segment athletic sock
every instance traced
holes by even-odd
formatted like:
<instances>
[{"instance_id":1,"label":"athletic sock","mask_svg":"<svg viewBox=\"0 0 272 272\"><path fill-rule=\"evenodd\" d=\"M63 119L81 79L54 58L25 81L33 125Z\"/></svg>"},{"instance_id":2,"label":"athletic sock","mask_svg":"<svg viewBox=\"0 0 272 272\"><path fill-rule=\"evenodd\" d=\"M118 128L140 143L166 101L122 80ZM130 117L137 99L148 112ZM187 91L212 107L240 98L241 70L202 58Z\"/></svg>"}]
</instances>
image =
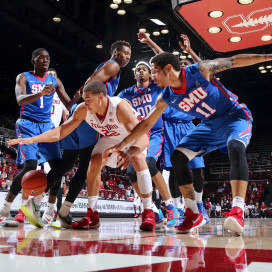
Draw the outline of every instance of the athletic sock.
<instances>
[{"instance_id":1,"label":"athletic sock","mask_svg":"<svg viewBox=\"0 0 272 272\"><path fill-rule=\"evenodd\" d=\"M171 198L167 200L165 200L165 205L168 206L169 204L173 205L173 202Z\"/></svg>"},{"instance_id":2,"label":"athletic sock","mask_svg":"<svg viewBox=\"0 0 272 272\"><path fill-rule=\"evenodd\" d=\"M152 203L151 208L155 214L156 213L159 214L159 211L157 207L154 203Z\"/></svg>"},{"instance_id":3,"label":"athletic sock","mask_svg":"<svg viewBox=\"0 0 272 272\"><path fill-rule=\"evenodd\" d=\"M51 213L54 212L55 203L48 203L47 211L45 211Z\"/></svg>"},{"instance_id":4,"label":"athletic sock","mask_svg":"<svg viewBox=\"0 0 272 272\"><path fill-rule=\"evenodd\" d=\"M143 205L144 209L151 209L152 203L151 197L147 197L149 198L141 198Z\"/></svg>"},{"instance_id":5,"label":"athletic sock","mask_svg":"<svg viewBox=\"0 0 272 272\"><path fill-rule=\"evenodd\" d=\"M199 193L195 191L195 199L197 203L199 202L203 202L202 201L203 190L201 193Z\"/></svg>"},{"instance_id":6,"label":"athletic sock","mask_svg":"<svg viewBox=\"0 0 272 272\"><path fill-rule=\"evenodd\" d=\"M185 204L186 208L188 208L192 210L195 214L198 214L199 212L196 201L194 200L188 199L190 198L185 198Z\"/></svg>"},{"instance_id":7,"label":"athletic sock","mask_svg":"<svg viewBox=\"0 0 272 272\"><path fill-rule=\"evenodd\" d=\"M242 209L244 212L244 208L245 200L241 197L237 197L239 196L233 198L233 202L232 207L238 207Z\"/></svg>"},{"instance_id":8,"label":"athletic sock","mask_svg":"<svg viewBox=\"0 0 272 272\"><path fill-rule=\"evenodd\" d=\"M28 199L21 199L21 205L26 205L28 201Z\"/></svg>"},{"instance_id":9,"label":"athletic sock","mask_svg":"<svg viewBox=\"0 0 272 272\"><path fill-rule=\"evenodd\" d=\"M73 204L73 203L70 202L65 200L62 205L59 211L59 214L64 217L68 215L70 211L70 209Z\"/></svg>"},{"instance_id":10,"label":"athletic sock","mask_svg":"<svg viewBox=\"0 0 272 272\"><path fill-rule=\"evenodd\" d=\"M96 211L97 207L98 196L88 196L88 207L92 209L94 211Z\"/></svg>"},{"instance_id":11,"label":"athletic sock","mask_svg":"<svg viewBox=\"0 0 272 272\"><path fill-rule=\"evenodd\" d=\"M180 202L180 197L176 197L178 198L172 198L174 206L179 209L182 209L181 200Z\"/></svg>"},{"instance_id":12,"label":"athletic sock","mask_svg":"<svg viewBox=\"0 0 272 272\"><path fill-rule=\"evenodd\" d=\"M1 211L6 210L4 211L10 212L12 202L7 202L5 199L1 210Z\"/></svg>"},{"instance_id":13,"label":"athletic sock","mask_svg":"<svg viewBox=\"0 0 272 272\"><path fill-rule=\"evenodd\" d=\"M46 194L47 193L43 193L37 196L35 196L33 197L33 201L36 206L40 206L43 199Z\"/></svg>"}]
</instances>

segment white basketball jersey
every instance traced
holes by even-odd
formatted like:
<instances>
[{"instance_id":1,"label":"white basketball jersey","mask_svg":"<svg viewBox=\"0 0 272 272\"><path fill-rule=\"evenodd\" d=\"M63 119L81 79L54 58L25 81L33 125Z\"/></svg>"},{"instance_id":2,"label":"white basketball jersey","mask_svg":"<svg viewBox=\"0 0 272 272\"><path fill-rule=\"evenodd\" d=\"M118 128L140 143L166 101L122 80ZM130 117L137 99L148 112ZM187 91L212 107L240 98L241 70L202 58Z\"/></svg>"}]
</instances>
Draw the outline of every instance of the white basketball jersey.
<instances>
[{"instance_id":1,"label":"white basketball jersey","mask_svg":"<svg viewBox=\"0 0 272 272\"><path fill-rule=\"evenodd\" d=\"M51 119L55 126L56 127L58 127L61 121L62 117L62 111L66 109L64 105L61 101L57 93L55 92L53 97L53 101L51 111Z\"/></svg>"},{"instance_id":2,"label":"white basketball jersey","mask_svg":"<svg viewBox=\"0 0 272 272\"><path fill-rule=\"evenodd\" d=\"M123 124L119 122L116 113L117 106L119 102L124 101L121 98L117 97L108 97L108 106L105 114L102 119L101 117L100 117L96 114L91 114L88 110L87 113L85 121L90 125L90 126L101 134L112 139L121 141L123 139L129 134Z\"/></svg>"}]
</instances>

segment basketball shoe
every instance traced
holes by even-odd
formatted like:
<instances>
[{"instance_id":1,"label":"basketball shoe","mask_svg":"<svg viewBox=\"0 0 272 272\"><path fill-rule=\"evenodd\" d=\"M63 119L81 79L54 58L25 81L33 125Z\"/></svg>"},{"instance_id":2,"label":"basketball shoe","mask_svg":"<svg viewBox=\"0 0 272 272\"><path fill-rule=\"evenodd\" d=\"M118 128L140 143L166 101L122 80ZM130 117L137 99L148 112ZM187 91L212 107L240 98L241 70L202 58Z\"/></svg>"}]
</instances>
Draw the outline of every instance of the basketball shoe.
<instances>
[{"instance_id":1,"label":"basketball shoe","mask_svg":"<svg viewBox=\"0 0 272 272\"><path fill-rule=\"evenodd\" d=\"M204 201L199 201L201 202L197 202L197 206L199 210L203 216L206 222L205 224L208 224L210 222L209 217L204 207L203 202Z\"/></svg>"},{"instance_id":2,"label":"basketball shoe","mask_svg":"<svg viewBox=\"0 0 272 272\"><path fill-rule=\"evenodd\" d=\"M244 228L244 224L243 211L241 208L237 207L232 207L230 213L230 215L225 219L224 226L227 230L236 234L241 235L243 232Z\"/></svg>"},{"instance_id":3,"label":"basketball shoe","mask_svg":"<svg viewBox=\"0 0 272 272\"><path fill-rule=\"evenodd\" d=\"M56 212L53 210L47 209L43 214L42 218L42 222L45 224L49 224L50 225L53 221L55 217Z\"/></svg>"},{"instance_id":4,"label":"basketball shoe","mask_svg":"<svg viewBox=\"0 0 272 272\"><path fill-rule=\"evenodd\" d=\"M164 218L164 217L163 213L161 209L158 209L159 213L154 212L155 217L155 221L156 223L160 223L163 222Z\"/></svg>"},{"instance_id":5,"label":"basketball shoe","mask_svg":"<svg viewBox=\"0 0 272 272\"><path fill-rule=\"evenodd\" d=\"M171 204L170 203L167 207L166 205L167 217L167 221L166 226L169 227L176 227L174 226L178 225L179 219L179 213L176 207Z\"/></svg>"},{"instance_id":6,"label":"basketball shoe","mask_svg":"<svg viewBox=\"0 0 272 272\"><path fill-rule=\"evenodd\" d=\"M34 203L33 199L30 199L27 203L26 205L21 205L20 209L24 214L29 222L30 223L35 226L41 228L43 228L44 225L42 221L41 222L40 213L40 206L38 206Z\"/></svg>"},{"instance_id":7,"label":"basketball shoe","mask_svg":"<svg viewBox=\"0 0 272 272\"><path fill-rule=\"evenodd\" d=\"M96 211L94 211L90 208L88 208L86 215L86 216L78 221L73 222L72 224L72 228L75 229L81 229L85 230L92 229L96 229L100 227L99 216L98 212Z\"/></svg>"},{"instance_id":8,"label":"basketball shoe","mask_svg":"<svg viewBox=\"0 0 272 272\"><path fill-rule=\"evenodd\" d=\"M152 209L144 209L143 213L142 214L142 224L141 222L140 229L143 231L153 231L155 229L156 225L154 211L153 213Z\"/></svg>"},{"instance_id":9,"label":"basketball shoe","mask_svg":"<svg viewBox=\"0 0 272 272\"><path fill-rule=\"evenodd\" d=\"M20 208L18 212L19 213L15 216L14 220L20 223L24 223L25 219L25 216L21 210Z\"/></svg>"},{"instance_id":10,"label":"basketball shoe","mask_svg":"<svg viewBox=\"0 0 272 272\"><path fill-rule=\"evenodd\" d=\"M184 219L184 214L181 208L178 208L179 215L179 219L178 226L179 226L183 223Z\"/></svg>"},{"instance_id":11,"label":"basketball shoe","mask_svg":"<svg viewBox=\"0 0 272 272\"><path fill-rule=\"evenodd\" d=\"M19 226L19 222L13 220L13 219L10 214L10 208L8 206L4 205L3 205L2 209L0 211L0 224L5 227L17 227Z\"/></svg>"},{"instance_id":12,"label":"basketball shoe","mask_svg":"<svg viewBox=\"0 0 272 272\"><path fill-rule=\"evenodd\" d=\"M57 214L56 219L55 221L51 223L51 226L59 228L63 228L70 229L72 228L72 224L75 222L73 218L70 213L66 216L65 217L60 214Z\"/></svg>"},{"instance_id":13,"label":"basketball shoe","mask_svg":"<svg viewBox=\"0 0 272 272\"><path fill-rule=\"evenodd\" d=\"M205 224L205 220L203 216L200 212L197 214L193 213L193 212L191 209L187 208L185 214L185 218L182 224L176 228L177 233L188 233L197 228Z\"/></svg>"}]
</instances>

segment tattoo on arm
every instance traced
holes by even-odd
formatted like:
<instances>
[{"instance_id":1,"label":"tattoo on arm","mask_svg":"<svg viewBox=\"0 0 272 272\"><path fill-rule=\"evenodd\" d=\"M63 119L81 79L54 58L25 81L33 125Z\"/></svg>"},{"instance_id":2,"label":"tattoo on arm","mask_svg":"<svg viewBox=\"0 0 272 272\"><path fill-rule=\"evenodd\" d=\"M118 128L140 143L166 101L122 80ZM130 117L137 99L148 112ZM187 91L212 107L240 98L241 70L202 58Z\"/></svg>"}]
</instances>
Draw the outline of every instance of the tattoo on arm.
<instances>
[{"instance_id":1,"label":"tattoo on arm","mask_svg":"<svg viewBox=\"0 0 272 272\"><path fill-rule=\"evenodd\" d=\"M233 65L233 57L229 58L220 58L213 60L208 60L200 61L199 63L199 67L200 71L204 73L204 72L208 70L210 72L214 74L228 69L232 67Z\"/></svg>"}]
</instances>

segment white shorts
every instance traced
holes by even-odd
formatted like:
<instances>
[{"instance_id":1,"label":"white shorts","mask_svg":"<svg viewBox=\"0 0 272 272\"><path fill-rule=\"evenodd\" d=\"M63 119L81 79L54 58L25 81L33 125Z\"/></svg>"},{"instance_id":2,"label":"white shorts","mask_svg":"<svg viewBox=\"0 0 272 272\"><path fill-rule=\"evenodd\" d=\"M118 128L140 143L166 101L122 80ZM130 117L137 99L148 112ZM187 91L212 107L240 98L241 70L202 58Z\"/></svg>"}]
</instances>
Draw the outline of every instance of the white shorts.
<instances>
[{"instance_id":1,"label":"white shorts","mask_svg":"<svg viewBox=\"0 0 272 272\"><path fill-rule=\"evenodd\" d=\"M100 138L96 144L92 152L92 156L96 154L103 154L105 150L116 145L116 144L120 143L120 140L115 140L105 136L101 138ZM114 153L108 158L106 165L112 168L116 168L117 166L117 159L118 155ZM132 141L132 142L126 145L121 151L124 151L128 149L129 147L133 145L135 141ZM146 156L147 153L146 148L142 153Z\"/></svg>"}]
</instances>

